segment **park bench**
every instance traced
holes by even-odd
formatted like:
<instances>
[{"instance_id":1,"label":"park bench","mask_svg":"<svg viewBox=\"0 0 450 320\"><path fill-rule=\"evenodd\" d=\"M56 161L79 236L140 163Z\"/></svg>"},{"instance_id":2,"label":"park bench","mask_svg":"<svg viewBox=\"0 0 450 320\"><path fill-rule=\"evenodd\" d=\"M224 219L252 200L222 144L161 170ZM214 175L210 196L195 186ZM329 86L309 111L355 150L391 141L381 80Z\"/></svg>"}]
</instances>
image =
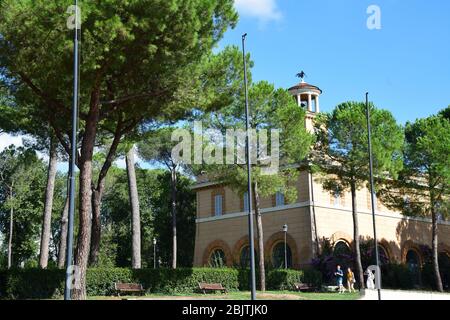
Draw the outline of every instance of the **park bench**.
<instances>
[{"instance_id":1,"label":"park bench","mask_svg":"<svg viewBox=\"0 0 450 320\"><path fill-rule=\"evenodd\" d=\"M199 283L199 290L205 294L209 292L214 292L219 291L223 293L225 293L227 292L226 288L223 287L222 284L218 283Z\"/></svg>"},{"instance_id":2,"label":"park bench","mask_svg":"<svg viewBox=\"0 0 450 320\"><path fill-rule=\"evenodd\" d=\"M315 289L315 287L305 283L294 283L293 285L293 289L296 291L308 291L306 292L314 291Z\"/></svg>"},{"instance_id":3,"label":"park bench","mask_svg":"<svg viewBox=\"0 0 450 320\"><path fill-rule=\"evenodd\" d=\"M121 293L134 293L143 294L144 292L143 286L141 284L133 283L115 283L114 286L117 296L118 295L119 297Z\"/></svg>"}]
</instances>

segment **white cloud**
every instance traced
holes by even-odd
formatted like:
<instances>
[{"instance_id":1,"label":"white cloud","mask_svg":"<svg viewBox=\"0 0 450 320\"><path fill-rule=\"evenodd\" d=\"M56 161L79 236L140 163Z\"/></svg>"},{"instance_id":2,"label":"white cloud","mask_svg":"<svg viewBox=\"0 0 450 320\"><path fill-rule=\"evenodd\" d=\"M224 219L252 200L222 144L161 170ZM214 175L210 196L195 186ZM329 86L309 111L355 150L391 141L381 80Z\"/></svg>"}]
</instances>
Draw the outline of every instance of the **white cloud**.
<instances>
[{"instance_id":1,"label":"white cloud","mask_svg":"<svg viewBox=\"0 0 450 320\"><path fill-rule=\"evenodd\" d=\"M0 134L0 152L2 151L9 146L13 144L13 145L17 146L21 146L23 145L22 140L22 136L13 136L6 134Z\"/></svg>"},{"instance_id":2,"label":"white cloud","mask_svg":"<svg viewBox=\"0 0 450 320\"><path fill-rule=\"evenodd\" d=\"M272 20L279 20L283 17L281 13L277 7L276 0L235 0L235 6L237 10L240 14L249 16L257 18L263 22L266 22Z\"/></svg>"}]
</instances>

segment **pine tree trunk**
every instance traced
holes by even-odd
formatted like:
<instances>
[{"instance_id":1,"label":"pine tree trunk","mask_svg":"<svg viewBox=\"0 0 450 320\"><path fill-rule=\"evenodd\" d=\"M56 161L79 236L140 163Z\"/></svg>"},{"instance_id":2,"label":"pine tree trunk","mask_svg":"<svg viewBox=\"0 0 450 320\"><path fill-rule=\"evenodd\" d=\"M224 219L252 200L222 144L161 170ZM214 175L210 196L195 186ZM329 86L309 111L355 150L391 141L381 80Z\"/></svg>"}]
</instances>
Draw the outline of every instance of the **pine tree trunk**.
<instances>
[{"instance_id":1,"label":"pine tree trunk","mask_svg":"<svg viewBox=\"0 0 450 320\"><path fill-rule=\"evenodd\" d=\"M109 151L105 161L101 169L98 177L97 186L92 188L92 220L91 239L89 261L90 266L98 264L98 258L100 249L102 228L101 223L101 211L102 199L104 191L107 174L112 164L114 157L114 155L120 142L121 135L120 131L121 127L119 124L116 130L115 135Z\"/></svg>"},{"instance_id":2,"label":"pine tree trunk","mask_svg":"<svg viewBox=\"0 0 450 320\"><path fill-rule=\"evenodd\" d=\"M48 263L49 247L51 223L51 218L53 206L53 201L55 184L57 169L57 146L55 142L52 137L50 142L49 161L47 181L44 210L40 246L40 258L39 262L40 268L44 269L47 268Z\"/></svg>"},{"instance_id":3,"label":"pine tree trunk","mask_svg":"<svg viewBox=\"0 0 450 320\"><path fill-rule=\"evenodd\" d=\"M172 197L172 219L173 243L172 264L172 268L176 270L177 264L177 219L176 215L177 189L177 178L176 169L172 167L171 172L171 185L172 193L171 191Z\"/></svg>"},{"instance_id":4,"label":"pine tree trunk","mask_svg":"<svg viewBox=\"0 0 450 320\"><path fill-rule=\"evenodd\" d=\"M260 290L264 293L266 289L265 272L264 245L264 239L262 219L260 208L260 200L258 186L256 180L253 186L253 192L255 200L255 212L257 228L258 241L259 257L259 262L260 284Z\"/></svg>"},{"instance_id":5,"label":"pine tree trunk","mask_svg":"<svg viewBox=\"0 0 450 320\"><path fill-rule=\"evenodd\" d=\"M133 146L129 151L126 156L126 164L128 181L129 189L129 196L131 207L132 246L132 269L141 269L141 241L140 218L140 210L138 193L136 177L135 169L134 150Z\"/></svg>"},{"instance_id":6,"label":"pine tree trunk","mask_svg":"<svg viewBox=\"0 0 450 320\"><path fill-rule=\"evenodd\" d=\"M90 111L85 126L85 132L83 138L79 163L80 172L79 177L79 199L80 203L79 210L79 221L77 245L75 256L75 264L79 269L80 277L79 282L80 286L72 291L72 298L75 300L86 300L86 273L89 256L91 225L90 221L92 210L92 161L94 148L95 144L96 128L98 120L98 107L94 106Z\"/></svg>"},{"instance_id":7,"label":"pine tree trunk","mask_svg":"<svg viewBox=\"0 0 450 320\"><path fill-rule=\"evenodd\" d=\"M438 257L439 257L438 248L438 224L436 212L435 207L434 192L430 190L431 202L432 225L432 251L433 269L435 277L436 285L436 289L441 292L443 292L443 286L439 268Z\"/></svg>"},{"instance_id":8,"label":"pine tree trunk","mask_svg":"<svg viewBox=\"0 0 450 320\"><path fill-rule=\"evenodd\" d=\"M356 182L351 182L351 186L352 208L353 222L354 236L353 234L354 240L355 261L357 272L358 277L360 284L360 288L364 290L364 272L362 267L361 258L360 245L359 226L357 209L356 188Z\"/></svg>"},{"instance_id":9,"label":"pine tree trunk","mask_svg":"<svg viewBox=\"0 0 450 320\"><path fill-rule=\"evenodd\" d=\"M62 269L65 265L66 254L67 240L68 217L69 205L69 197L67 197L65 203L61 218L60 235L59 247L58 254L58 268Z\"/></svg>"},{"instance_id":10,"label":"pine tree trunk","mask_svg":"<svg viewBox=\"0 0 450 320\"><path fill-rule=\"evenodd\" d=\"M13 229L14 209L12 205L11 204L10 212L9 231L8 250L8 261L7 268L10 269L12 265L12 249ZM10 191L10 200L12 200L13 194L13 189L11 186Z\"/></svg>"},{"instance_id":11,"label":"pine tree trunk","mask_svg":"<svg viewBox=\"0 0 450 320\"><path fill-rule=\"evenodd\" d=\"M100 247L101 235L101 206L102 198L104 187L104 178L99 182L98 189L92 189L92 220L91 235L90 246L89 265L93 266L97 265Z\"/></svg>"}]
</instances>

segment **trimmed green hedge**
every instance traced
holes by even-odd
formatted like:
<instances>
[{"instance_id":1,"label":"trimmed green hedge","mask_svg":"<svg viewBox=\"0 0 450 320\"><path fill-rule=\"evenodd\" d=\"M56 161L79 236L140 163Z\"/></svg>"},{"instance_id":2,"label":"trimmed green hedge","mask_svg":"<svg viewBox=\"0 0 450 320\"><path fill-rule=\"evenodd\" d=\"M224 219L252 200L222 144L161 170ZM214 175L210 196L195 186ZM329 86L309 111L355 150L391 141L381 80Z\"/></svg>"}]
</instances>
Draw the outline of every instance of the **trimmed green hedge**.
<instances>
[{"instance_id":1,"label":"trimmed green hedge","mask_svg":"<svg viewBox=\"0 0 450 320\"><path fill-rule=\"evenodd\" d=\"M414 276L407 266L403 264L398 264L392 263L394 264L389 264L382 267L381 271L382 279L382 287L386 288L397 289L414 289Z\"/></svg>"},{"instance_id":2,"label":"trimmed green hedge","mask_svg":"<svg viewBox=\"0 0 450 320\"><path fill-rule=\"evenodd\" d=\"M220 283L230 291L249 290L249 271L240 269L193 268L165 269L146 269L134 270L126 268L112 268L104 269L90 268L87 273L87 295L92 296L102 296L114 294L114 282L136 282L142 284L147 293L162 293L167 294L184 293L188 294L196 290L199 282ZM63 296L65 270L53 269L44 270L38 269L16 269L7 271L0 271L0 297L4 299L38 299L53 298ZM267 272L267 290L284 290L291 289L294 282L303 282L320 287L322 282L321 274L313 270L272 270Z\"/></svg>"},{"instance_id":3,"label":"trimmed green hedge","mask_svg":"<svg viewBox=\"0 0 450 320\"><path fill-rule=\"evenodd\" d=\"M267 279L267 288L270 290L291 290L294 283L306 283L314 286L318 289L320 289L322 285L322 274L318 271L311 269L307 269L302 271L292 270L273 270L269 271Z\"/></svg>"}]
</instances>

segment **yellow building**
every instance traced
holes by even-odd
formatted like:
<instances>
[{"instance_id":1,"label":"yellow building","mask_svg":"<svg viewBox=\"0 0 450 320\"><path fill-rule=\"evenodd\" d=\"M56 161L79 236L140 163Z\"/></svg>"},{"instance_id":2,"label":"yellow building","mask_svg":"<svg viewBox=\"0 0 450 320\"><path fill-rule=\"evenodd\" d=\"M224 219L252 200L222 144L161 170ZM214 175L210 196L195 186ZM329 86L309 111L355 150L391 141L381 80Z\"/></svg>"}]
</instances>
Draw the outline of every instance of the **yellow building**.
<instances>
[{"instance_id":1,"label":"yellow building","mask_svg":"<svg viewBox=\"0 0 450 320\"><path fill-rule=\"evenodd\" d=\"M298 268L308 265L319 249L318 239L327 238L333 247L342 246L351 248L353 240L353 223L350 193L334 196L323 189L316 177L303 170L299 176L297 183L298 197L295 203L286 204L282 195L278 194L261 201L264 236L265 262L277 267L284 263L284 251L285 235L283 225L289 226L286 236L289 267ZM245 200L228 187L200 178L194 188L197 198L197 210L194 266L210 266L219 257L228 266L239 266L247 263L248 255L248 221ZM391 262L407 263L412 267L420 266L423 262L420 246L425 245L431 247L431 219L406 217L385 207L381 202L376 201L376 218L377 236L381 253ZM315 113L319 112L319 97L322 92L318 87L303 82L289 89L299 105L307 110L306 125L310 130ZM373 238L370 192L364 188L357 191L357 204L361 237ZM450 253L450 221L439 221L439 251L448 257Z\"/></svg>"}]
</instances>

